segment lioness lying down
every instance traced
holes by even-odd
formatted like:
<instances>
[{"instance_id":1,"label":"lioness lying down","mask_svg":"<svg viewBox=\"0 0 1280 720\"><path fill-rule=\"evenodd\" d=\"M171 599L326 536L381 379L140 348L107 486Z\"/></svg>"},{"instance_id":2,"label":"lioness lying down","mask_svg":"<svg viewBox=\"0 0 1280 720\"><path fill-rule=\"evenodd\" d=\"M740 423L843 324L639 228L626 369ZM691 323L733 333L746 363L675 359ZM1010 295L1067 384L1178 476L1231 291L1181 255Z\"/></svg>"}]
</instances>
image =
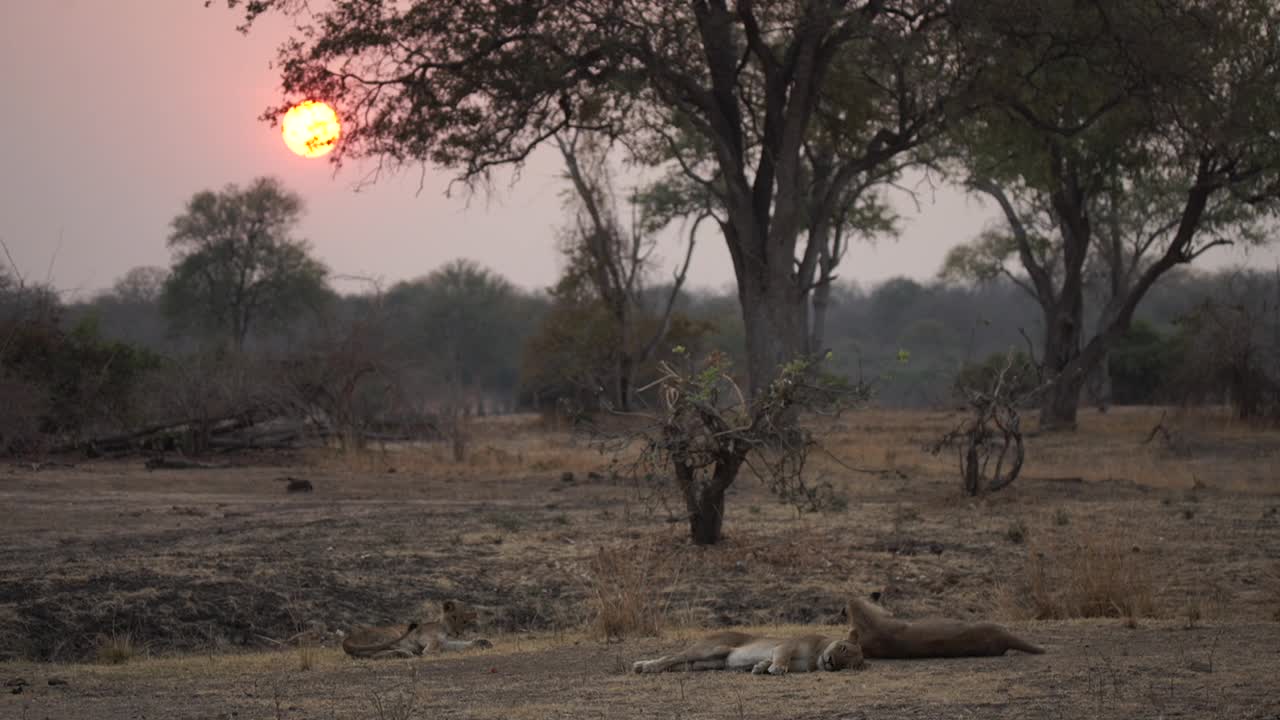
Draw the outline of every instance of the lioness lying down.
<instances>
[{"instance_id":1,"label":"lioness lying down","mask_svg":"<svg viewBox=\"0 0 1280 720\"><path fill-rule=\"evenodd\" d=\"M466 641L458 638L462 633L476 625L479 616L475 609L458 600L447 600L442 603L442 621L426 623L412 622L407 625L375 626L361 626L354 629L343 639L342 646L345 652L353 657L372 658L408 657L433 652L493 647L489 640L481 639Z\"/></svg>"},{"instance_id":2,"label":"lioness lying down","mask_svg":"<svg viewBox=\"0 0 1280 720\"><path fill-rule=\"evenodd\" d=\"M944 658L972 656L1000 656L1010 649L1040 655L1045 650L1014 635L1006 629L991 623L967 623L956 620L936 618L907 622L893 617L879 607L860 599L852 599L847 608L849 619L858 632L862 654L869 658L901 659Z\"/></svg>"},{"instance_id":3,"label":"lioness lying down","mask_svg":"<svg viewBox=\"0 0 1280 720\"><path fill-rule=\"evenodd\" d=\"M790 672L835 671L858 668L864 663L856 628L851 630L846 638L832 638L821 635L811 634L788 638L775 638L734 631L717 632L698 641L680 653L633 663L632 670L636 673L656 673L671 670L697 671L712 670L749 670L754 674L782 675Z\"/></svg>"}]
</instances>

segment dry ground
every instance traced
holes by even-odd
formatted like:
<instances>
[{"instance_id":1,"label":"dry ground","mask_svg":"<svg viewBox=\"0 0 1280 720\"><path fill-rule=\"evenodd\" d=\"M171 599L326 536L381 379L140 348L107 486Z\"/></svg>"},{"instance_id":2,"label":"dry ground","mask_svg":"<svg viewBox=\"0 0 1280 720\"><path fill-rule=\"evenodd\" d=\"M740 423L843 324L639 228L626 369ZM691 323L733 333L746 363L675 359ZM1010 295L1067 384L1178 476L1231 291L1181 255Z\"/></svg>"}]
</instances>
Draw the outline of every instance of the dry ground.
<instances>
[{"instance_id":1,"label":"dry ground","mask_svg":"<svg viewBox=\"0 0 1280 720\"><path fill-rule=\"evenodd\" d=\"M0 683L26 680L22 693L0 693L0 717L274 718L599 717L1280 717L1280 434L1230 424L1213 415L1170 416L1174 442L1141 443L1160 413L1119 409L1103 416L1084 412L1079 433L1031 439L1025 477L996 497L960 498L951 457L934 458L920 449L957 418L946 413L862 412L827 428L834 459L820 468L849 500L847 510L799 517L745 477L732 493L721 546L690 548L684 525L607 473L608 460L565 433L547 431L529 418L485 423L468 464L452 464L441 447L232 459L235 469L148 472L136 461L0 471ZM998 618L1049 649L1045 656L921 662L873 662L865 672L772 678L716 673L638 677L623 672L631 660L671 651L706 627L838 623L845 596L874 589L897 614ZM491 608L493 650L405 661L353 662L334 649L334 631L354 623L399 621L448 596ZM661 637L605 643L593 622L601 588L622 581L642 589L665 628ZM277 477L310 478L315 493L287 495ZM1064 618L1085 611L1110 617Z\"/></svg>"}]
</instances>

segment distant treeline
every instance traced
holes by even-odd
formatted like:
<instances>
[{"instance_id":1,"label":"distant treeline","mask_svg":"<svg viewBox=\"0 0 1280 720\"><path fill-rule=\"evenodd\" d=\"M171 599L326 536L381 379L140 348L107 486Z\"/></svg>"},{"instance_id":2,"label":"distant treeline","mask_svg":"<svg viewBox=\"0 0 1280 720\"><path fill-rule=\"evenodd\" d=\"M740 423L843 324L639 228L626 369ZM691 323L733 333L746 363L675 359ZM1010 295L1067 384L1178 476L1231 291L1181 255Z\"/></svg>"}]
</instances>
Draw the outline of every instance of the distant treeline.
<instances>
[{"instance_id":1,"label":"distant treeline","mask_svg":"<svg viewBox=\"0 0 1280 720\"><path fill-rule=\"evenodd\" d=\"M9 275L0 284L0 388L8 406L0 437L10 451L34 445L34 438L77 437L191 416L215 419L266 403L320 413L327 422L367 429L420 418L528 410L597 409L604 404L616 337L608 315L589 298L569 300L549 292L521 290L492 272L467 261L456 261L416 280L344 295L330 290L310 309L254 326L238 350L172 319L162 306L163 270L133 270L111 290L90 299L65 303L49 288L23 286ZM1081 400L1125 404L1230 402L1244 415L1274 415L1280 366L1280 286L1277 273L1239 269L1212 273L1185 271L1158 285L1140 307L1139 321L1110 353L1107 373ZM938 407L955 403L952 387L961 370L1008 351L1034 356L1042 330L1035 304L1017 285L1000 281L971 285L894 278L873 286L837 285L828 317L826 371L874 384L876 402L887 407ZM655 363L722 352L740 369L745 337L735 295L696 290L680 295L664 346L637 375L643 386ZM688 350L677 358L670 350L679 345Z\"/></svg>"},{"instance_id":2,"label":"distant treeline","mask_svg":"<svg viewBox=\"0 0 1280 720\"><path fill-rule=\"evenodd\" d=\"M480 275L474 288L445 292L437 275L400 283L378 293L335 294L317 312L296 316L291 322L255 330L245 347L251 351L283 355L350 332L353 325L379 317L388 341L386 350L400 373L419 377L415 384L428 403L455 379L480 409L509 410L553 402L576 383L564 362L549 370L544 367L553 354L544 341L554 300L545 292L520 290L488 271L464 264L465 271ZM895 278L867 287L846 283L836 286L828 319L829 371L875 383L879 403L889 407L926 407L950 404L952 382L965 363L976 363L995 353L1039 350L1040 314L1032 299L1011 283L999 281L969 286ZM1212 307L1221 312L1245 312L1252 317L1256 362L1273 361L1280 325L1276 324L1280 290L1274 272L1231 270L1212 273L1185 271L1156 286L1139 310L1139 323L1112 354L1110 372L1115 403L1145 403L1180 400L1168 384L1189 360L1188 324ZM66 305L60 317L63 329L93 327L103 340L133 345L164 357L182 354L199 346L196 338L172 332L157 299L116 291ZM743 353L744 338L736 295L704 291L684 292L677 305L678 319L669 344L691 344L694 349L718 350L737 360ZM595 332L600 356L608 355L607 332L582 321L573 326L590 349ZM590 397L590 388L579 388L578 396ZM591 365L591 357L579 357L581 364Z\"/></svg>"}]
</instances>

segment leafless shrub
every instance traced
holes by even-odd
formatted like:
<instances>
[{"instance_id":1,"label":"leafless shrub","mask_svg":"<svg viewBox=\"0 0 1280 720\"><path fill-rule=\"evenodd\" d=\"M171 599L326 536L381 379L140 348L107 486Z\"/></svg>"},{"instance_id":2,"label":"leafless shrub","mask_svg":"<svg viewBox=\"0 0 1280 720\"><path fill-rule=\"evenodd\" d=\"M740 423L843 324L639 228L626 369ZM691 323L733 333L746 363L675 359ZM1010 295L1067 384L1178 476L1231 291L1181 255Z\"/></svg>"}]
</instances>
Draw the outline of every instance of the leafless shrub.
<instances>
[{"instance_id":1,"label":"leafless shrub","mask_svg":"<svg viewBox=\"0 0 1280 720\"><path fill-rule=\"evenodd\" d=\"M260 413L274 401L270 369L260 360L241 353L214 349L167 361L161 368L148 374L140 384L138 401L144 416L154 423L185 424L188 428L185 438L181 438L182 449L191 454L200 454L209 450L212 431L216 425L230 418Z\"/></svg>"},{"instance_id":2,"label":"leafless shrub","mask_svg":"<svg viewBox=\"0 0 1280 720\"><path fill-rule=\"evenodd\" d=\"M382 289L376 281L362 278L347 278L364 280L372 290L352 318L332 319L300 350L283 361L281 369L283 401L315 427L330 431L344 450L362 450L370 432L386 429L378 424L401 413L400 399L407 395L400 386L400 377L390 363L388 319Z\"/></svg>"},{"instance_id":3,"label":"leafless shrub","mask_svg":"<svg viewBox=\"0 0 1280 720\"><path fill-rule=\"evenodd\" d=\"M1224 289L1226 298L1205 300L1180 320L1182 348L1180 367L1176 368L1170 382L1173 396L1183 403L1225 400L1233 407L1238 418L1246 420L1280 421L1280 375L1276 370L1280 355L1280 302L1262 292L1259 280L1245 277L1230 280Z\"/></svg>"},{"instance_id":4,"label":"leafless shrub","mask_svg":"<svg viewBox=\"0 0 1280 720\"><path fill-rule=\"evenodd\" d=\"M956 391L965 401L971 411L971 415L928 448L935 456L947 448L956 450L963 491L970 496L999 491L1016 480L1026 458L1021 422L1020 409L1049 385L1038 383L1038 369L1020 353L1010 351L999 364L984 367L985 372L970 373L957 379Z\"/></svg>"}]
</instances>

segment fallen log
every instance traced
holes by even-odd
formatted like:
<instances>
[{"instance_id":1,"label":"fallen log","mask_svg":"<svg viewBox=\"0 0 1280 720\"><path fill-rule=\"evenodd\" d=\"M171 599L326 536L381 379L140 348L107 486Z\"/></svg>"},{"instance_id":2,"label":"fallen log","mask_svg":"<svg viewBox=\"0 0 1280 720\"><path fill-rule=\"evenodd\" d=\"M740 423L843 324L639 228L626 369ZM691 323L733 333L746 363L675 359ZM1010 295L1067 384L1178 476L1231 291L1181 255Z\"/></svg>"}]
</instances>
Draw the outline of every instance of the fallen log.
<instances>
[{"instance_id":1,"label":"fallen log","mask_svg":"<svg viewBox=\"0 0 1280 720\"><path fill-rule=\"evenodd\" d=\"M153 425L129 432L94 438L77 440L54 448L51 452L58 454L82 451L91 456L117 455L124 451L134 451L151 441L169 437L177 437L197 430L203 425L207 426L209 436L219 436L245 429L268 419L257 415L260 410L253 409L206 420L196 418Z\"/></svg>"}]
</instances>

